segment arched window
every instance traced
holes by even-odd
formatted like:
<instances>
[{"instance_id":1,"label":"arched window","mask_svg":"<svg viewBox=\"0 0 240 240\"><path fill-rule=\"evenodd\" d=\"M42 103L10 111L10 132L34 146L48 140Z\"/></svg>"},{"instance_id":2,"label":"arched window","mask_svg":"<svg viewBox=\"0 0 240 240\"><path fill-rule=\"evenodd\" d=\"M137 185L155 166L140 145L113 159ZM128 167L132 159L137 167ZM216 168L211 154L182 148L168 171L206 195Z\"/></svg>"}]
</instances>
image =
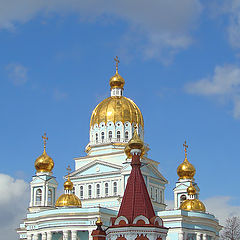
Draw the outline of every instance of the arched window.
<instances>
[{"instance_id":1,"label":"arched window","mask_svg":"<svg viewBox=\"0 0 240 240\"><path fill-rule=\"evenodd\" d=\"M75 187L73 187L72 192L74 195L75 193Z\"/></svg>"},{"instance_id":2,"label":"arched window","mask_svg":"<svg viewBox=\"0 0 240 240\"><path fill-rule=\"evenodd\" d=\"M104 132L101 132L101 139L103 143L104 140Z\"/></svg>"},{"instance_id":3,"label":"arched window","mask_svg":"<svg viewBox=\"0 0 240 240\"><path fill-rule=\"evenodd\" d=\"M41 189L37 189L36 194L36 205L40 205L42 200L42 190Z\"/></svg>"},{"instance_id":4,"label":"arched window","mask_svg":"<svg viewBox=\"0 0 240 240\"><path fill-rule=\"evenodd\" d=\"M187 199L186 194L185 196L184 194L180 196L180 204Z\"/></svg>"},{"instance_id":5,"label":"arched window","mask_svg":"<svg viewBox=\"0 0 240 240\"><path fill-rule=\"evenodd\" d=\"M88 197L91 198L92 196L92 186L90 185L88 185Z\"/></svg>"},{"instance_id":6,"label":"arched window","mask_svg":"<svg viewBox=\"0 0 240 240\"><path fill-rule=\"evenodd\" d=\"M108 196L109 193L108 192L109 188L108 190L108 183L105 183L105 196Z\"/></svg>"},{"instance_id":7,"label":"arched window","mask_svg":"<svg viewBox=\"0 0 240 240\"><path fill-rule=\"evenodd\" d=\"M49 189L48 192L48 204L51 205L52 205L52 190Z\"/></svg>"},{"instance_id":8,"label":"arched window","mask_svg":"<svg viewBox=\"0 0 240 240\"><path fill-rule=\"evenodd\" d=\"M80 186L80 198L83 199L83 186Z\"/></svg>"},{"instance_id":9,"label":"arched window","mask_svg":"<svg viewBox=\"0 0 240 240\"><path fill-rule=\"evenodd\" d=\"M116 197L117 194L117 182L114 182L113 185L113 192Z\"/></svg>"},{"instance_id":10,"label":"arched window","mask_svg":"<svg viewBox=\"0 0 240 240\"><path fill-rule=\"evenodd\" d=\"M158 201L158 190L156 188L155 195L155 201Z\"/></svg>"},{"instance_id":11,"label":"arched window","mask_svg":"<svg viewBox=\"0 0 240 240\"><path fill-rule=\"evenodd\" d=\"M117 131L117 141L120 141L121 135L120 131Z\"/></svg>"},{"instance_id":12,"label":"arched window","mask_svg":"<svg viewBox=\"0 0 240 240\"><path fill-rule=\"evenodd\" d=\"M129 134L127 130L125 133L125 140L128 140L129 136Z\"/></svg>"},{"instance_id":13,"label":"arched window","mask_svg":"<svg viewBox=\"0 0 240 240\"><path fill-rule=\"evenodd\" d=\"M160 191L160 203L163 203L162 191Z\"/></svg>"},{"instance_id":14,"label":"arched window","mask_svg":"<svg viewBox=\"0 0 240 240\"><path fill-rule=\"evenodd\" d=\"M151 186L150 191L151 200L153 197L153 188Z\"/></svg>"},{"instance_id":15,"label":"arched window","mask_svg":"<svg viewBox=\"0 0 240 240\"><path fill-rule=\"evenodd\" d=\"M97 197L100 197L100 184L97 184L96 187L96 193Z\"/></svg>"},{"instance_id":16,"label":"arched window","mask_svg":"<svg viewBox=\"0 0 240 240\"><path fill-rule=\"evenodd\" d=\"M98 142L98 134L96 132L96 142Z\"/></svg>"},{"instance_id":17,"label":"arched window","mask_svg":"<svg viewBox=\"0 0 240 240\"><path fill-rule=\"evenodd\" d=\"M112 137L112 131L109 131L108 136L108 137L111 141Z\"/></svg>"}]
</instances>

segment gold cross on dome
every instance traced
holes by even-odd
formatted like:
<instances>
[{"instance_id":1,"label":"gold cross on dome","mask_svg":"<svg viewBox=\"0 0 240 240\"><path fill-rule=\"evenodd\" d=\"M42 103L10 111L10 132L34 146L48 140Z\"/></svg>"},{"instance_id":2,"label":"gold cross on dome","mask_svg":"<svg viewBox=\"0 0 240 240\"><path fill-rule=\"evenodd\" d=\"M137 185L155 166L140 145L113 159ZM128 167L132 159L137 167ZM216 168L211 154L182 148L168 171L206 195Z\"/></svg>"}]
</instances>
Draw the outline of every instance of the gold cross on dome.
<instances>
[{"instance_id":1,"label":"gold cross on dome","mask_svg":"<svg viewBox=\"0 0 240 240\"><path fill-rule=\"evenodd\" d=\"M70 174L71 170L70 166L68 165L69 166L65 169L68 171L68 176Z\"/></svg>"},{"instance_id":2,"label":"gold cross on dome","mask_svg":"<svg viewBox=\"0 0 240 240\"><path fill-rule=\"evenodd\" d=\"M46 141L48 140L48 136L47 138L46 133L44 133L44 135L42 137L44 144L44 148L46 148Z\"/></svg>"},{"instance_id":3,"label":"gold cross on dome","mask_svg":"<svg viewBox=\"0 0 240 240\"><path fill-rule=\"evenodd\" d=\"M187 150L188 146L186 142L186 139L183 145L185 153L185 158L187 155Z\"/></svg>"},{"instance_id":4,"label":"gold cross on dome","mask_svg":"<svg viewBox=\"0 0 240 240\"><path fill-rule=\"evenodd\" d=\"M116 72L118 72L118 65L120 62L118 57L117 55L114 59L116 63Z\"/></svg>"}]
</instances>

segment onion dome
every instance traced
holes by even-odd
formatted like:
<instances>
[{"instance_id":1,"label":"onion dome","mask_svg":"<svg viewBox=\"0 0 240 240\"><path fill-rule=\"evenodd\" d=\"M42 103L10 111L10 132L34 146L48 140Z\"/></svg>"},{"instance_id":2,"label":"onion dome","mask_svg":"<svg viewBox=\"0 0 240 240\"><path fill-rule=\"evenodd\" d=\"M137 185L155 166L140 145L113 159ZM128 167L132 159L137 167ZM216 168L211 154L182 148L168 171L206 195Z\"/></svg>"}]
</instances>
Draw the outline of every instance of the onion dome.
<instances>
[{"instance_id":1,"label":"onion dome","mask_svg":"<svg viewBox=\"0 0 240 240\"><path fill-rule=\"evenodd\" d=\"M128 122L140 125L144 128L144 123L142 114L137 105L130 99L122 96L122 90L125 82L123 78L118 74L118 65L119 61L116 57L116 74L110 79L111 93L111 97L105 99L100 103L96 107L92 113L90 123L90 127L92 127L96 124L100 124L103 121L106 125L110 121L114 123L114 124L119 121L123 123ZM116 89L114 88L119 88L120 90Z\"/></svg>"},{"instance_id":2,"label":"onion dome","mask_svg":"<svg viewBox=\"0 0 240 240\"><path fill-rule=\"evenodd\" d=\"M42 135L42 138L44 142L44 150L42 155L38 157L35 161L35 167L37 171L37 173L44 172L51 172L54 166L54 162L52 158L46 153L46 140L48 140L48 137L46 137L46 133L45 132L43 137Z\"/></svg>"},{"instance_id":3,"label":"onion dome","mask_svg":"<svg viewBox=\"0 0 240 240\"><path fill-rule=\"evenodd\" d=\"M137 133L136 129L135 127L133 137L130 139L125 148L125 153L129 159L130 158L132 157L130 152L131 152L132 149L137 149L141 150L141 156L143 156L145 152L144 142L142 140Z\"/></svg>"},{"instance_id":4,"label":"onion dome","mask_svg":"<svg viewBox=\"0 0 240 240\"><path fill-rule=\"evenodd\" d=\"M118 88L123 89L125 82L125 80L119 75L118 70L118 65L119 61L117 56L114 60L116 61L116 72L114 76L110 78L109 85L110 83L111 89L116 88Z\"/></svg>"},{"instance_id":5,"label":"onion dome","mask_svg":"<svg viewBox=\"0 0 240 240\"><path fill-rule=\"evenodd\" d=\"M65 193L60 196L57 200L55 206L58 207L82 207L81 201L76 195L72 193L73 188L73 184L70 179L68 173L68 177L67 181L65 181L64 185ZM68 170L70 170L70 167L68 167Z\"/></svg>"},{"instance_id":6,"label":"onion dome","mask_svg":"<svg viewBox=\"0 0 240 240\"><path fill-rule=\"evenodd\" d=\"M193 179L196 171L194 166L188 161L187 156L187 150L188 146L186 144L186 140L184 145L183 143L185 154L185 158L183 162L183 163L180 164L177 169L177 173L179 177L179 179Z\"/></svg>"},{"instance_id":7,"label":"onion dome","mask_svg":"<svg viewBox=\"0 0 240 240\"><path fill-rule=\"evenodd\" d=\"M194 197L195 193L196 195L196 190L194 186L192 185L192 181L191 183L187 190L188 194L190 197L191 198L186 200L180 205L180 209L182 210L191 211L198 211L205 212L206 210L205 206L204 205L201 201L195 198Z\"/></svg>"}]
</instances>

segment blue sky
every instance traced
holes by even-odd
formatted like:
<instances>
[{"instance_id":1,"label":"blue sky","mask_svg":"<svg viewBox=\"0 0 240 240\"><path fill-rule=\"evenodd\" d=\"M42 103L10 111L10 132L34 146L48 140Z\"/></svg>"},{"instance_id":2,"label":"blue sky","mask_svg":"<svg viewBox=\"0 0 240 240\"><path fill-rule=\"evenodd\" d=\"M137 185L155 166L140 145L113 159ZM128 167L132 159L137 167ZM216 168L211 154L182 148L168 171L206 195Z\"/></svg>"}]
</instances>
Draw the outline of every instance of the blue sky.
<instances>
[{"instance_id":1,"label":"blue sky","mask_svg":"<svg viewBox=\"0 0 240 240\"><path fill-rule=\"evenodd\" d=\"M166 191L166 199L173 199L172 190L177 179L176 168L184 160L183 143L186 138L189 145L189 159L196 168L196 180L201 188L200 199L221 198L233 214L240 214L240 193L238 189L240 164L238 159L240 155L239 141L240 123L240 4L239 0L217 1L183 0L180 5L178 0L164 1L90 1L86 3L77 0L44 2L25 0L20 4L17 0L12 0L7 3L0 0L1 5L0 14L0 96L1 116L0 120L1 132L0 144L1 148L1 174L12 178L13 184L17 178L29 183L34 172L34 161L42 152L42 134L46 131L49 138L47 150L55 162L54 174L62 187L63 179L68 164L74 167L73 158L85 155L84 149L88 141L89 125L91 113L97 103L110 95L108 79L114 74L114 58L117 54L120 59L119 71L126 81L124 95L134 100L143 113L145 124L145 140L150 146L149 157L160 162L160 170L169 181Z\"/></svg>"}]
</instances>

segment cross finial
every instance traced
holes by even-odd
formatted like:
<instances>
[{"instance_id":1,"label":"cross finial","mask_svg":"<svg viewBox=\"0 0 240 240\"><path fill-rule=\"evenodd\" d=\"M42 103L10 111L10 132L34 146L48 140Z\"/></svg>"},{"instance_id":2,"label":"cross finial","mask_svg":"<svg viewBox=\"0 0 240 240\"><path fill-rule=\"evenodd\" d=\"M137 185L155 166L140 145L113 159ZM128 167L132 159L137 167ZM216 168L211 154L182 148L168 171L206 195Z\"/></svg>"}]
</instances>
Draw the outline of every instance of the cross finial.
<instances>
[{"instance_id":1,"label":"cross finial","mask_svg":"<svg viewBox=\"0 0 240 240\"><path fill-rule=\"evenodd\" d=\"M187 156L187 150L188 146L186 140L185 141L183 145L185 154L185 159Z\"/></svg>"},{"instance_id":2,"label":"cross finial","mask_svg":"<svg viewBox=\"0 0 240 240\"><path fill-rule=\"evenodd\" d=\"M46 134L45 132L44 135L42 137L44 144L44 152L46 148L46 142L48 139L47 135Z\"/></svg>"},{"instance_id":3,"label":"cross finial","mask_svg":"<svg viewBox=\"0 0 240 240\"><path fill-rule=\"evenodd\" d=\"M116 73L118 73L118 65L120 62L118 57L117 55L114 59L116 63Z\"/></svg>"},{"instance_id":4,"label":"cross finial","mask_svg":"<svg viewBox=\"0 0 240 240\"><path fill-rule=\"evenodd\" d=\"M68 166L66 169L68 172L68 177L71 171L71 169L69 165Z\"/></svg>"}]
</instances>

